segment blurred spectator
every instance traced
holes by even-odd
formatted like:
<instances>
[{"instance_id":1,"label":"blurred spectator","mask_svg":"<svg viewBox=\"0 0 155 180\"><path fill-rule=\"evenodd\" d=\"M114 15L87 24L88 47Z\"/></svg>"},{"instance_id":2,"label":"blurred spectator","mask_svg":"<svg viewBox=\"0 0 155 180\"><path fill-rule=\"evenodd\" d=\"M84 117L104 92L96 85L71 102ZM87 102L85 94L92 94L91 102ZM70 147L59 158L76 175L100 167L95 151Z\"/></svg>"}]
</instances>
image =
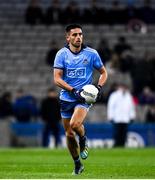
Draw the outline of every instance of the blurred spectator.
<instances>
[{"instance_id":1,"label":"blurred spectator","mask_svg":"<svg viewBox=\"0 0 155 180\"><path fill-rule=\"evenodd\" d=\"M139 96L139 103L142 105L146 105L147 104L152 105L150 104L155 104L155 93L153 92L152 91L149 87L146 86L146 88L145 86L142 92Z\"/></svg>"},{"instance_id":2,"label":"blurred spectator","mask_svg":"<svg viewBox=\"0 0 155 180\"><path fill-rule=\"evenodd\" d=\"M41 115L43 122L44 120L45 126L43 133L43 141L42 143L44 147L48 147L49 145L49 140L51 133L53 134L55 142L54 144L56 148L59 145L60 141L60 121L61 119L60 114L60 110L59 101L55 89L51 88L50 88L47 93L47 96L42 100L41 105Z\"/></svg>"},{"instance_id":3,"label":"blurred spectator","mask_svg":"<svg viewBox=\"0 0 155 180\"><path fill-rule=\"evenodd\" d=\"M76 1L70 1L66 8L64 9L63 13L62 17L63 15L63 23L67 24L68 23L79 23L81 21L80 16L80 10Z\"/></svg>"},{"instance_id":4,"label":"blurred spectator","mask_svg":"<svg viewBox=\"0 0 155 180\"><path fill-rule=\"evenodd\" d=\"M119 1L115 0L113 1L112 2L112 7L109 9L108 14L108 18L107 16L108 20L108 24L112 25L119 24L123 24L124 22L124 12L120 5Z\"/></svg>"},{"instance_id":5,"label":"blurred spectator","mask_svg":"<svg viewBox=\"0 0 155 180\"><path fill-rule=\"evenodd\" d=\"M100 24L98 23L104 22L105 17L104 10L103 8L102 10L98 7L97 2L96 0L91 0L90 5L90 7L89 8L85 8L83 12L82 18L82 22L87 23ZM102 12L102 16L101 14Z\"/></svg>"},{"instance_id":6,"label":"blurred spectator","mask_svg":"<svg viewBox=\"0 0 155 180\"><path fill-rule=\"evenodd\" d=\"M127 5L130 6L134 6L135 5L135 1L137 0L127 0Z\"/></svg>"},{"instance_id":7,"label":"blurred spectator","mask_svg":"<svg viewBox=\"0 0 155 180\"><path fill-rule=\"evenodd\" d=\"M139 100L137 96L133 94L133 101L136 107L139 103Z\"/></svg>"},{"instance_id":8,"label":"blurred spectator","mask_svg":"<svg viewBox=\"0 0 155 180\"><path fill-rule=\"evenodd\" d=\"M52 67L54 62L55 56L58 50L58 46L55 40L53 40L50 42L50 46L46 56L46 63Z\"/></svg>"},{"instance_id":9,"label":"blurred spectator","mask_svg":"<svg viewBox=\"0 0 155 180\"><path fill-rule=\"evenodd\" d=\"M99 43L98 48L97 50L103 62L104 63L108 62L111 58L111 50L109 46L108 41L105 39L101 39Z\"/></svg>"},{"instance_id":10,"label":"blurred spectator","mask_svg":"<svg viewBox=\"0 0 155 180\"><path fill-rule=\"evenodd\" d=\"M119 57L116 53L112 53L112 55L110 61L106 62L106 68L109 74L113 74L118 72L119 70L120 72L120 61Z\"/></svg>"},{"instance_id":11,"label":"blurred spectator","mask_svg":"<svg viewBox=\"0 0 155 180\"><path fill-rule=\"evenodd\" d=\"M145 116L146 121L145 122L151 123L155 123L155 105L151 105L147 107L149 108L148 109L146 113L146 118Z\"/></svg>"},{"instance_id":12,"label":"blurred spectator","mask_svg":"<svg viewBox=\"0 0 155 180\"><path fill-rule=\"evenodd\" d=\"M136 19L132 19L128 22L127 26L127 30L132 32L145 34L146 32L147 34L147 26L146 25L142 20L138 19L134 18Z\"/></svg>"},{"instance_id":13,"label":"blurred spectator","mask_svg":"<svg viewBox=\"0 0 155 180\"><path fill-rule=\"evenodd\" d=\"M139 13L139 9L134 6L134 3L128 3L126 8L124 10L124 14L123 15L125 20L125 24L126 24L130 23L128 22L134 19L141 19L138 17L140 17Z\"/></svg>"},{"instance_id":14,"label":"blurred spectator","mask_svg":"<svg viewBox=\"0 0 155 180\"><path fill-rule=\"evenodd\" d=\"M25 21L27 24L34 25L43 23L44 19L43 13L41 8L39 4L39 1L37 0L31 0L29 5L28 6L26 10L25 17Z\"/></svg>"},{"instance_id":15,"label":"blurred spectator","mask_svg":"<svg viewBox=\"0 0 155 180\"><path fill-rule=\"evenodd\" d=\"M52 0L51 2L51 6L47 8L47 10L45 16L45 20L47 25L55 24L56 23L60 23L61 21L61 15L62 11L61 9L61 5L59 1L60 0Z\"/></svg>"},{"instance_id":16,"label":"blurred spectator","mask_svg":"<svg viewBox=\"0 0 155 180\"><path fill-rule=\"evenodd\" d=\"M140 19L146 23L147 24L154 24L155 22L155 8L154 10L151 6L151 0L144 0L144 6L140 8Z\"/></svg>"},{"instance_id":17,"label":"blurred spectator","mask_svg":"<svg viewBox=\"0 0 155 180\"><path fill-rule=\"evenodd\" d=\"M135 119L136 114L135 113L135 109L132 96L129 90L125 84L121 83L120 85L119 83L117 90L112 93L111 94L108 101L107 111L108 119L109 121L113 122L114 128L114 147L124 146L126 141L128 128L128 124L132 121L131 120Z\"/></svg>"},{"instance_id":18,"label":"blurred spectator","mask_svg":"<svg viewBox=\"0 0 155 180\"><path fill-rule=\"evenodd\" d=\"M14 115L17 121L20 122L31 122L32 120L37 118L38 114L38 109L36 99L31 95L27 95L23 93L25 92L21 89L20 89L18 90L17 90L15 102L13 104L13 109Z\"/></svg>"},{"instance_id":19,"label":"blurred spectator","mask_svg":"<svg viewBox=\"0 0 155 180\"><path fill-rule=\"evenodd\" d=\"M123 73L130 72L134 64L135 58L133 52L130 50L126 50L121 54L120 59L120 71Z\"/></svg>"},{"instance_id":20,"label":"blurred spectator","mask_svg":"<svg viewBox=\"0 0 155 180\"><path fill-rule=\"evenodd\" d=\"M6 118L13 115L12 100L12 96L10 92L7 92L3 93L3 94L0 98L0 117L1 119Z\"/></svg>"},{"instance_id":21,"label":"blurred spectator","mask_svg":"<svg viewBox=\"0 0 155 180\"><path fill-rule=\"evenodd\" d=\"M107 94L107 102L109 98L112 93L116 91L118 87L118 83L117 82L113 82L110 87Z\"/></svg>"},{"instance_id":22,"label":"blurred spectator","mask_svg":"<svg viewBox=\"0 0 155 180\"><path fill-rule=\"evenodd\" d=\"M154 86L155 77L155 73L154 69L155 65L154 60L151 58L150 57L148 52L146 52L144 58L140 59L136 59L134 62L130 72L131 74L132 81L133 85L133 90L134 94L138 96L142 91L145 86L149 86L151 89L155 90L155 84Z\"/></svg>"},{"instance_id":23,"label":"blurred spectator","mask_svg":"<svg viewBox=\"0 0 155 180\"><path fill-rule=\"evenodd\" d=\"M122 53L127 50L132 50L132 46L127 42L125 37L124 36L120 36L119 38L118 36L117 42L114 46L114 52L118 54L118 56L121 56Z\"/></svg>"}]
</instances>

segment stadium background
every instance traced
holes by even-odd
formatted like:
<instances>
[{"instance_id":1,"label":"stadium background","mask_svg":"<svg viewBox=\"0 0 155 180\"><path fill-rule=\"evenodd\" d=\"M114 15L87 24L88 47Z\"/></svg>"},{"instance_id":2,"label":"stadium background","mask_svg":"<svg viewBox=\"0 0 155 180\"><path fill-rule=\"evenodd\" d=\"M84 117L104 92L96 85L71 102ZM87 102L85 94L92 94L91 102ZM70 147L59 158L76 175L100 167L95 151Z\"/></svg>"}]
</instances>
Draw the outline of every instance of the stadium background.
<instances>
[{"instance_id":1,"label":"stadium background","mask_svg":"<svg viewBox=\"0 0 155 180\"><path fill-rule=\"evenodd\" d=\"M64 32L65 22L56 22L49 25L42 23L37 23L33 25L25 23L25 14L29 1L27 0L0 0L0 95L7 91L11 92L14 100L16 89L23 88L26 92L31 94L37 98L38 102L45 96L47 88L53 85L52 68L46 64L45 59L51 40L56 40L59 48L64 45ZM85 39L85 43L95 48L98 48L101 39L104 38L108 39L109 47L112 49L116 43L119 36L124 36L129 44L133 47L135 60L139 62L141 59L145 58L146 52L152 57L154 57L155 47L155 42L154 38L155 26L153 22L136 21L135 25L113 22L96 22L95 19L92 23L89 18L88 20L79 22L83 24L83 28ZM41 120L39 118L37 123L32 124L32 131L28 124L28 130L27 129L25 124L24 127L14 125L20 125L12 122L12 117L0 119L0 132L1 146L10 146L10 131L12 137L12 128L14 133L20 140L25 142L25 145L32 146L40 146L40 138L42 126ZM111 125L107 124L106 119L106 103L99 103L94 106L88 115L87 120L88 131L94 130L94 136L89 138L98 140L91 141L92 146L98 146L102 147L111 145L111 138L112 134ZM138 135L133 133L131 135L131 146L155 145L154 124L146 123L145 115L150 105L146 104L144 105L136 104L137 114L136 123L131 125L131 131L138 132ZM127 82L132 91L133 86L133 82L129 72L122 72L118 70L111 73L110 68L108 81L104 88L105 95L109 90L113 82L123 81ZM144 6L144 1L140 0L127 1L120 0L119 8L125 8L130 3L134 3L135 7L139 8ZM98 0L96 2L98 7L104 8L108 10L112 8L112 0ZM91 1L87 0L83 1L76 1L81 14L85 8L90 9ZM52 1L44 0L40 0L40 5L44 13L50 5ZM70 1L60 1L60 6L64 10ZM154 10L155 5L155 1L151 0L151 6ZM153 84L148 83L144 84L154 88ZM148 72L144 69L142 76ZM71 23L69 19L67 23ZM92 135L88 133L88 137ZM136 139L134 143L132 139ZM153 83L154 78L151 82Z\"/></svg>"}]
</instances>

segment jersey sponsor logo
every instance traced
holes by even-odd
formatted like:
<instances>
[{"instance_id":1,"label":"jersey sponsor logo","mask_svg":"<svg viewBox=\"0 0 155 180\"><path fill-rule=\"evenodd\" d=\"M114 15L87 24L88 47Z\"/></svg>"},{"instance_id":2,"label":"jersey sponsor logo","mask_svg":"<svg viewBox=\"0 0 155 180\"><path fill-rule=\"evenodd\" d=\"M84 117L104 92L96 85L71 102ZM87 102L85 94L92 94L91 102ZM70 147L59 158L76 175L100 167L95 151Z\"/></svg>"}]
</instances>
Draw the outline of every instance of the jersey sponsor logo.
<instances>
[{"instance_id":1,"label":"jersey sponsor logo","mask_svg":"<svg viewBox=\"0 0 155 180\"><path fill-rule=\"evenodd\" d=\"M86 75L86 68L75 68L77 69L73 68L69 68L68 70L67 68L67 77L74 78L84 78Z\"/></svg>"}]
</instances>

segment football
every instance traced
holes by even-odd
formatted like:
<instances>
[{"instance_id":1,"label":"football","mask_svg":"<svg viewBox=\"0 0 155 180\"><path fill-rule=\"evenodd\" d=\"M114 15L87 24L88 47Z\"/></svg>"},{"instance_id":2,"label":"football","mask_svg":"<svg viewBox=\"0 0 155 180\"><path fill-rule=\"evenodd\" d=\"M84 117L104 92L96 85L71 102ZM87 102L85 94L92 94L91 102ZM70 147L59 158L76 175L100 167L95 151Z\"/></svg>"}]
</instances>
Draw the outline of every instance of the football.
<instances>
[{"instance_id":1,"label":"football","mask_svg":"<svg viewBox=\"0 0 155 180\"><path fill-rule=\"evenodd\" d=\"M83 90L80 95L84 98L87 104L91 104L96 102L96 99L99 91L98 90L94 85L90 84L86 85L82 88Z\"/></svg>"}]
</instances>

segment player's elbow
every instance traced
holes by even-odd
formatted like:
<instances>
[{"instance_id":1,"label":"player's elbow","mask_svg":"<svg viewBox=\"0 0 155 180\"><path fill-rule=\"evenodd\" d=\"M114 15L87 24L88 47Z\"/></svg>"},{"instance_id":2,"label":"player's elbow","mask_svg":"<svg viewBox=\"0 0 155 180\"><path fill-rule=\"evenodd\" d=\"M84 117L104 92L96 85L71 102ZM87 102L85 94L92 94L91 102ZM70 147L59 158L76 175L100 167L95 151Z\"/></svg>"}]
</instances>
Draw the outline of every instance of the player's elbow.
<instances>
[{"instance_id":1,"label":"player's elbow","mask_svg":"<svg viewBox=\"0 0 155 180\"><path fill-rule=\"evenodd\" d=\"M108 75L107 71L104 67L104 73L105 81L107 81Z\"/></svg>"},{"instance_id":2,"label":"player's elbow","mask_svg":"<svg viewBox=\"0 0 155 180\"><path fill-rule=\"evenodd\" d=\"M54 84L58 86L59 86L61 82L61 78L58 76L54 76Z\"/></svg>"},{"instance_id":3,"label":"player's elbow","mask_svg":"<svg viewBox=\"0 0 155 180\"><path fill-rule=\"evenodd\" d=\"M54 84L58 86L59 84L59 80L56 78L54 78Z\"/></svg>"},{"instance_id":4,"label":"player's elbow","mask_svg":"<svg viewBox=\"0 0 155 180\"><path fill-rule=\"evenodd\" d=\"M61 70L57 69L54 69L54 84L58 86L61 84L62 79L60 78L62 78L62 74L63 74Z\"/></svg>"},{"instance_id":5,"label":"player's elbow","mask_svg":"<svg viewBox=\"0 0 155 180\"><path fill-rule=\"evenodd\" d=\"M105 67L103 67L98 71L100 71L101 77L103 82L105 83L107 81L108 75L107 71Z\"/></svg>"}]
</instances>

